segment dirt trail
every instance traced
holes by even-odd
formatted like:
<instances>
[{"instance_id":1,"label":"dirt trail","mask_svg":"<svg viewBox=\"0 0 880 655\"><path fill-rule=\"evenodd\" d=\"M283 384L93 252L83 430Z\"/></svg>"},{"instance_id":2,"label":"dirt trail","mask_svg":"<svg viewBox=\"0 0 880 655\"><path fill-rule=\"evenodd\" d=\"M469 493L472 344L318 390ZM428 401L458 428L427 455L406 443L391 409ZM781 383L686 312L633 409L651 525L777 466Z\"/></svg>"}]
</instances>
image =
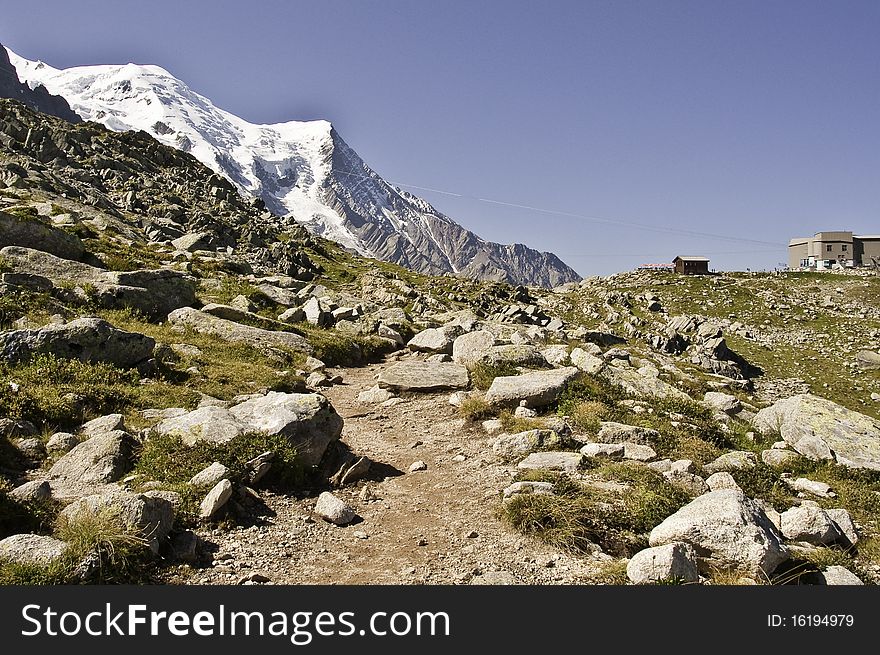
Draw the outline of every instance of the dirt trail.
<instances>
[{"instance_id":1,"label":"dirt trail","mask_svg":"<svg viewBox=\"0 0 880 655\"><path fill-rule=\"evenodd\" d=\"M514 469L494 459L490 439L477 427L466 424L448 402L448 393L404 395L399 403L389 407L358 402L357 393L372 387L384 363L341 371L345 383L323 391L346 421L341 439L355 452L397 471L380 481L355 483L333 492L356 509L362 520L341 528L310 516L315 498L298 499L264 493L264 501L275 514L263 524L231 530L204 530L200 536L217 546L212 566L194 571L179 581L232 585L255 573L277 584L443 584L478 583L577 584L596 571L597 563L588 559L572 557L511 531L497 516L500 490L509 485ZM418 459L427 463L427 471L409 473L409 466Z\"/></svg>"}]
</instances>

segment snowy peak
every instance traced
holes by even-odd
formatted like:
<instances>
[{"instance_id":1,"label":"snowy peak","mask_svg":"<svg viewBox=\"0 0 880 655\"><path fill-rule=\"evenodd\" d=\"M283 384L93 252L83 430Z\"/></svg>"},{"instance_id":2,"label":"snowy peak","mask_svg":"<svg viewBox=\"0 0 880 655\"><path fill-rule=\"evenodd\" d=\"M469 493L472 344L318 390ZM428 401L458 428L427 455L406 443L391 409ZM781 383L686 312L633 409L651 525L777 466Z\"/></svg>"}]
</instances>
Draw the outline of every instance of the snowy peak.
<instances>
[{"instance_id":1,"label":"snowy peak","mask_svg":"<svg viewBox=\"0 0 880 655\"><path fill-rule=\"evenodd\" d=\"M272 212L363 255L397 263L426 274L451 273L548 287L579 279L577 273L548 253L487 242L458 225L422 199L395 188L375 173L326 121L292 121L276 124L256 125L221 109L160 66L131 64L75 67L61 70L8 53L22 80L33 86L41 83L52 93L63 96L83 119L99 122L116 131L143 130L165 144L189 152L213 170L231 180L241 192L261 198Z\"/></svg>"}]
</instances>

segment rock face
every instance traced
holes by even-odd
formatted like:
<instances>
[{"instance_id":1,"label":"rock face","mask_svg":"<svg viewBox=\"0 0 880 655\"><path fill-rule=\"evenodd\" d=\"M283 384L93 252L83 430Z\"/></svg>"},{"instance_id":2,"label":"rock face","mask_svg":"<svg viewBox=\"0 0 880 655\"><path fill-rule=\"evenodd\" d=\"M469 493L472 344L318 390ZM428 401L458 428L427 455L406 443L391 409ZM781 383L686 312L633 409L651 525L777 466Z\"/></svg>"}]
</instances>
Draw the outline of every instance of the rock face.
<instances>
[{"instance_id":1,"label":"rock face","mask_svg":"<svg viewBox=\"0 0 880 655\"><path fill-rule=\"evenodd\" d=\"M408 361L397 363L384 369L380 374L378 384L382 388L406 391L428 391L448 389L458 389L467 387L469 383L469 375L467 369L459 364L448 362L429 362Z\"/></svg>"},{"instance_id":2,"label":"rock face","mask_svg":"<svg viewBox=\"0 0 880 655\"><path fill-rule=\"evenodd\" d=\"M778 532L761 508L739 491L724 489L703 494L666 519L651 531L649 541L651 547L680 542L690 544L698 555L700 571L708 571L715 566L752 575L770 575L789 555Z\"/></svg>"},{"instance_id":3,"label":"rock face","mask_svg":"<svg viewBox=\"0 0 880 655\"><path fill-rule=\"evenodd\" d=\"M627 564L627 575L630 581L636 584L646 584L674 580L684 583L697 582L699 578L695 551L688 543L672 543L666 545L645 549L635 554Z\"/></svg>"},{"instance_id":4,"label":"rock face","mask_svg":"<svg viewBox=\"0 0 880 655\"><path fill-rule=\"evenodd\" d=\"M201 441L224 443L236 437L247 433L254 432L286 436L296 448L298 455L306 466L317 466L331 442L339 439L344 422L326 398L319 394L290 394L278 392L271 392L266 395L252 398L230 408L214 407L204 407L182 415L163 420L154 428L158 434L178 434L188 446Z\"/></svg>"},{"instance_id":5,"label":"rock face","mask_svg":"<svg viewBox=\"0 0 880 655\"><path fill-rule=\"evenodd\" d=\"M486 401L492 405L501 406L519 406L524 400L524 405L531 408L545 406L555 401L568 383L579 375L580 371L575 366L545 371L536 371L516 376L504 376L495 378L486 394Z\"/></svg>"},{"instance_id":6,"label":"rock face","mask_svg":"<svg viewBox=\"0 0 880 655\"><path fill-rule=\"evenodd\" d=\"M80 443L57 461L49 471L49 477L89 483L106 483L119 480L131 467L137 443L133 437L126 432L120 431L113 431L92 437Z\"/></svg>"},{"instance_id":7,"label":"rock face","mask_svg":"<svg viewBox=\"0 0 880 655\"><path fill-rule=\"evenodd\" d=\"M754 420L754 426L766 434L778 430L783 439L798 452L812 460L833 460L848 467L880 470L880 423L872 418L845 408L831 401L809 394L801 394L778 401L770 407L760 410Z\"/></svg>"},{"instance_id":8,"label":"rock face","mask_svg":"<svg viewBox=\"0 0 880 655\"><path fill-rule=\"evenodd\" d=\"M168 321L175 326L188 327L200 333L215 336L230 342L244 343L254 347L266 347L285 348L295 351L312 354L313 350L305 338L292 332L267 330L245 325L211 315L189 307L183 307L172 312L168 316Z\"/></svg>"},{"instance_id":9,"label":"rock face","mask_svg":"<svg viewBox=\"0 0 880 655\"><path fill-rule=\"evenodd\" d=\"M32 534L18 534L0 540L0 559L6 559L19 564L47 564L62 557L68 548L68 544L52 537Z\"/></svg>"},{"instance_id":10,"label":"rock face","mask_svg":"<svg viewBox=\"0 0 880 655\"><path fill-rule=\"evenodd\" d=\"M0 210L0 247L11 246L17 246L41 250L62 258L70 260L79 260L85 256L85 250L83 244L78 238L60 229L48 225L37 219L25 220Z\"/></svg>"},{"instance_id":11,"label":"rock face","mask_svg":"<svg viewBox=\"0 0 880 655\"><path fill-rule=\"evenodd\" d=\"M124 331L99 318L81 318L63 325L52 325L36 330L16 330L0 333L0 358L10 363L26 361L36 354L51 354L61 358L78 360L93 363L103 362L126 368L135 366L151 357L156 342L150 337L137 333Z\"/></svg>"}]
</instances>

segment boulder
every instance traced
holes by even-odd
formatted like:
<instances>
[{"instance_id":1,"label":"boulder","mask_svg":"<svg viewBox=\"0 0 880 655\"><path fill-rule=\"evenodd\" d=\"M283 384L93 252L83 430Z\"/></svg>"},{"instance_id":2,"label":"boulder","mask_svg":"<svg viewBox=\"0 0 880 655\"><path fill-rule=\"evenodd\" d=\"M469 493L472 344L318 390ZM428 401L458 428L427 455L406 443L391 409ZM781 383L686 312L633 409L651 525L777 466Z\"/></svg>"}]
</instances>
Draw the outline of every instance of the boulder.
<instances>
[{"instance_id":1,"label":"boulder","mask_svg":"<svg viewBox=\"0 0 880 655\"><path fill-rule=\"evenodd\" d=\"M451 325L439 328L432 328L426 329L418 333L407 343L407 347L412 351L452 354L453 350L453 343L456 338L462 335L463 329L457 325Z\"/></svg>"},{"instance_id":2,"label":"boulder","mask_svg":"<svg viewBox=\"0 0 880 655\"><path fill-rule=\"evenodd\" d=\"M817 545L826 545L837 541L841 535L835 524L824 510L817 505L809 504L804 504L789 509L780 514L780 528L783 535L789 540Z\"/></svg>"},{"instance_id":3,"label":"boulder","mask_svg":"<svg viewBox=\"0 0 880 655\"><path fill-rule=\"evenodd\" d=\"M311 297L301 308L305 316L305 320L310 323L319 327L331 327L334 322L331 311L316 297Z\"/></svg>"},{"instance_id":4,"label":"boulder","mask_svg":"<svg viewBox=\"0 0 880 655\"><path fill-rule=\"evenodd\" d=\"M174 522L174 504L166 499L122 491L113 490L106 493L90 495L76 500L66 507L60 514L61 519L73 523L90 520L100 516L117 519L122 527L133 534L150 542L155 553L160 541L169 534Z\"/></svg>"},{"instance_id":5,"label":"boulder","mask_svg":"<svg viewBox=\"0 0 880 655\"><path fill-rule=\"evenodd\" d=\"M49 499L53 496L50 484L47 480L35 480L27 482L12 489L8 495L13 498L23 502L41 502Z\"/></svg>"},{"instance_id":6,"label":"boulder","mask_svg":"<svg viewBox=\"0 0 880 655\"><path fill-rule=\"evenodd\" d=\"M710 488L705 480L700 476L684 471L670 470L663 473L664 478L672 485L682 490L691 496L699 496L707 492Z\"/></svg>"},{"instance_id":7,"label":"boulder","mask_svg":"<svg viewBox=\"0 0 880 655\"><path fill-rule=\"evenodd\" d=\"M837 565L833 565L816 575L818 584L832 586L841 586L845 585L852 586L860 586L865 584L861 579L852 572L844 567Z\"/></svg>"},{"instance_id":8,"label":"boulder","mask_svg":"<svg viewBox=\"0 0 880 655\"><path fill-rule=\"evenodd\" d=\"M568 346L562 345L549 345L541 349L541 354L547 362L553 366L563 366L570 363L570 359Z\"/></svg>"},{"instance_id":9,"label":"boulder","mask_svg":"<svg viewBox=\"0 0 880 655\"><path fill-rule=\"evenodd\" d=\"M171 312L168 316L169 323L180 328L190 328L199 333L218 337L226 341L244 343L256 348L284 348L299 352L311 354L313 350L304 337L292 332L267 330L237 323L229 320L217 317L189 307L184 307Z\"/></svg>"},{"instance_id":10,"label":"boulder","mask_svg":"<svg viewBox=\"0 0 880 655\"><path fill-rule=\"evenodd\" d=\"M743 408L741 401L736 396L719 392L707 392L704 396L703 402L709 407L729 415L734 415L740 412Z\"/></svg>"},{"instance_id":11,"label":"boulder","mask_svg":"<svg viewBox=\"0 0 880 655\"><path fill-rule=\"evenodd\" d=\"M826 509L825 512L834 523L840 533L843 535L850 545L854 545L858 543L859 537L857 529L849 513L846 509L838 508L836 509Z\"/></svg>"},{"instance_id":12,"label":"boulder","mask_svg":"<svg viewBox=\"0 0 880 655\"><path fill-rule=\"evenodd\" d=\"M669 517L651 531L649 541L651 546L682 542L692 545L697 553L700 570L707 573L714 567L736 571L748 575L769 575L790 556L782 542L781 537L760 506L737 490L723 489L705 494L698 497Z\"/></svg>"},{"instance_id":13,"label":"boulder","mask_svg":"<svg viewBox=\"0 0 880 655\"><path fill-rule=\"evenodd\" d=\"M357 398L359 402L367 404L378 404L386 401L394 397L392 393L385 389L380 388L377 384L369 389L361 392L358 394Z\"/></svg>"},{"instance_id":14,"label":"boulder","mask_svg":"<svg viewBox=\"0 0 880 655\"><path fill-rule=\"evenodd\" d=\"M484 330L479 330L456 337L453 343L452 350L453 361L466 367L471 368L481 361L490 348L495 344L495 337L491 332Z\"/></svg>"},{"instance_id":15,"label":"boulder","mask_svg":"<svg viewBox=\"0 0 880 655\"><path fill-rule=\"evenodd\" d=\"M105 483L117 481L131 468L137 443L133 437L126 432L120 430L100 434L80 443L54 463L49 472L51 478L90 483Z\"/></svg>"},{"instance_id":16,"label":"boulder","mask_svg":"<svg viewBox=\"0 0 880 655\"><path fill-rule=\"evenodd\" d=\"M317 501L315 508L315 513L325 520L336 525L345 525L353 521L357 515L354 509L330 492L322 492Z\"/></svg>"},{"instance_id":17,"label":"boulder","mask_svg":"<svg viewBox=\"0 0 880 655\"><path fill-rule=\"evenodd\" d=\"M560 446L560 437L556 432L549 430L534 429L514 434L502 435L493 443L493 451L497 457L509 460L524 456L540 448Z\"/></svg>"},{"instance_id":18,"label":"boulder","mask_svg":"<svg viewBox=\"0 0 880 655\"><path fill-rule=\"evenodd\" d=\"M650 446L628 442L624 442L622 445L624 446L624 459L643 462L649 462L657 457L656 451Z\"/></svg>"},{"instance_id":19,"label":"boulder","mask_svg":"<svg viewBox=\"0 0 880 655\"><path fill-rule=\"evenodd\" d=\"M16 363L29 360L34 355L49 354L66 359L73 359L93 363L108 363L123 368L131 368L151 358L156 341L145 335L118 329L100 318L81 318L62 325L51 325L35 330L16 330L0 333L0 358L10 363Z\"/></svg>"},{"instance_id":20,"label":"boulder","mask_svg":"<svg viewBox=\"0 0 880 655\"><path fill-rule=\"evenodd\" d=\"M68 548L68 544L53 537L33 534L16 534L0 540L0 559L8 560L14 563L26 565L39 564L48 564L61 558Z\"/></svg>"},{"instance_id":21,"label":"boulder","mask_svg":"<svg viewBox=\"0 0 880 655\"><path fill-rule=\"evenodd\" d=\"M447 362L432 362L404 361L392 365L382 370L379 376L378 383L381 388L404 391L429 391L464 388L469 385L469 374L465 367L455 363Z\"/></svg>"},{"instance_id":22,"label":"boulder","mask_svg":"<svg viewBox=\"0 0 880 655\"><path fill-rule=\"evenodd\" d=\"M870 417L848 409L826 399L809 394L801 394L777 401L773 406L758 411L754 421L755 427L766 434L778 431L782 438L796 451L813 460L831 460L848 467L880 470L880 422Z\"/></svg>"},{"instance_id":23,"label":"boulder","mask_svg":"<svg viewBox=\"0 0 880 655\"><path fill-rule=\"evenodd\" d=\"M576 378L581 372L573 366L564 368L542 371L535 371L515 376L503 376L495 378L486 394L485 400L491 405L516 407L522 404L532 408L545 406L555 401L568 383Z\"/></svg>"},{"instance_id":24,"label":"boulder","mask_svg":"<svg viewBox=\"0 0 880 655\"><path fill-rule=\"evenodd\" d=\"M789 485L796 491L807 493L821 497L834 497L835 495L832 491L830 485L824 482L811 480L806 478L801 477L789 482Z\"/></svg>"},{"instance_id":25,"label":"boulder","mask_svg":"<svg viewBox=\"0 0 880 655\"><path fill-rule=\"evenodd\" d=\"M628 563L626 571L628 579L635 584L648 584L660 582L675 581L681 583L691 583L699 581L699 574L696 555L693 548L687 543L671 543L664 545L645 549L635 554Z\"/></svg>"},{"instance_id":26,"label":"boulder","mask_svg":"<svg viewBox=\"0 0 880 655\"><path fill-rule=\"evenodd\" d=\"M602 371L602 375L612 383L622 388L631 395L638 397L661 398L667 398L685 400L690 400L689 396L684 392L653 375L646 374L647 372L642 369L624 368L613 366L607 366Z\"/></svg>"},{"instance_id":27,"label":"boulder","mask_svg":"<svg viewBox=\"0 0 880 655\"><path fill-rule=\"evenodd\" d=\"M864 370L873 370L880 369L880 353L867 350L861 350L856 357L856 361L860 368Z\"/></svg>"},{"instance_id":28,"label":"boulder","mask_svg":"<svg viewBox=\"0 0 880 655\"><path fill-rule=\"evenodd\" d=\"M548 451L544 452L536 452L530 454L518 464L518 468L522 470L527 470L544 469L569 473L576 473L585 461L585 457L580 453L561 451Z\"/></svg>"},{"instance_id":29,"label":"boulder","mask_svg":"<svg viewBox=\"0 0 880 655\"><path fill-rule=\"evenodd\" d=\"M189 481L190 485L196 487L212 487L224 479L228 478L230 474L229 468L218 462L213 463L192 477Z\"/></svg>"},{"instance_id":30,"label":"boulder","mask_svg":"<svg viewBox=\"0 0 880 655\"><path fill-rule=\"evenodd\" d=\"M85 254L85 249L79 238L61 229L49 225L37 219L24 219L0 210L0 247L9 246L16 246L43 251L67 260L82 260Z\"/></svg>"},{"instance_id":31,"label":"boulder","mask_svg":"<svg viewBox=\"0 0 880 655\"><path fill-rule=\"evenodd\" d=\"M579 347L572 349L570 357L571 363L579 369L590 375L595 375L604 367L605 363L603 359Z\"/></svg>"},{"instance_id":32,"label":"boulder","mask_svg":"<svg viewBox=\"0 0 880 655\"><path fill-rule=\"evenodd\" d=\"M710 463L703 466L704 472L710 475L719 472L727 472L754 468L757 463L757 458L754 452L748 451L733 451L723 454Z\"/></svg>"},{"instance_id":33,"label":"boulder","mask_svg":"<svg viewBox=\"0 0 880 655\"><path fill-rule=\"evenodd\" d=\"M730 473L722 471L714 473L706 479L706 483L711 491L715 491L723 489L730 489L742 491L738 484Z\"/></svg>"},{"instance_id":34,"label":"boulder","mask_svg":"<svg viewBox=\"0 0 880 655\"><path fill-rule=\"evenodd\" d=\"M503 490L502 495L504 500L520 495L554 495L554 484L547 482L519 481L521 482L514 482Z\"/></svg>"},{"instance_id":35,"label":"boulder","mask_svg":"<svg viewBox=\"0 0 880 655\"><path fill-rule=\"evenodd\" d=\"M240 435L252 432L286 436L296 448L298 455L306 466L313 466L319 463L329 444L341 436L343 421L327 399L319 394L290 394L278 392L270 392L264 396L256 396L229 408L209 406L200 408L177 417L171 417L160 422L154 429L159 434L178 434L188 446L202 441L225 443Z\"/></svg>"},{"instance_id":36,"label":"boulder","mask_svg":"<svg viewBox=\"0 0 880 655\"><path fill-rule=\"evenodd\" d=\"M619 443L588 443L578 451L585 456L604 459L617 460L623 459L625 451L624 445Z\"/></svg>"},{"instance_id":37,"label":"boulder","mask_svg":"<svg viewBox=\"0 0 880 655\"><path fill-rule=\"evenodd\" d=\"M775 468L784 468L789 466L801 458L801 455L791 450L774 448L761 451L761 459L763 463Z\"/></svg>"},{"instance_id":38,"label":"boulder","mask_svg":"<svg viewBox=\"0 0 880 655\"><path fill-rule=\"evenodd\" d=\"M649 445L655 442L661 436L656 430L634 426L608 421L603 421L597 436L598 440L605 443L622 443L626 442L637 444Z\"/></svg>"},{"instance_id":39,"label":"boulder","mask_svg":"<svg viewBox=\"0 0 880 655\"><path fill-rule=\"evenodd\" d=\"M172 246L178 251L193 252L200 250L212 250L216 238L212 232L198 232L196 233L188 233L171 241Z\"/></svg>"},{"instance_id":40,"label":"boulder","mask_svg":"<svg viewBox=\"0 0 880 655\"><path fill-rule=\"evenodd\" d=\"M124 418L122 414L110 414L88 421L80 427L79 433L81 438L86 439L109 432L120 430L125 431L126 427L124 423Z\"/></svg>"},{"instance_id":41,"label":"boulder","mask_svg":"<svg viewBox=\"0 0 880 655\"><path fill-rule=\"evenodd\" d=\"M487 349L480 361L491 366L500 366L507 365L527 367L543 367L547 366L547 361L536 346L528 344L506 344L493 346Z\"/></svg>"},{"instance_id":42,"label":"boulder","mask_svg":"<svg viewBox=\"0 0 880 655\"><path fill-rule=\"evenodd\" d=\"M222 479L215 484L201 502L199 509L199 518L202 520L209 520L225 506L232 494L233 488L232 483L227 479Z\"/></svg>"}]
</instances>

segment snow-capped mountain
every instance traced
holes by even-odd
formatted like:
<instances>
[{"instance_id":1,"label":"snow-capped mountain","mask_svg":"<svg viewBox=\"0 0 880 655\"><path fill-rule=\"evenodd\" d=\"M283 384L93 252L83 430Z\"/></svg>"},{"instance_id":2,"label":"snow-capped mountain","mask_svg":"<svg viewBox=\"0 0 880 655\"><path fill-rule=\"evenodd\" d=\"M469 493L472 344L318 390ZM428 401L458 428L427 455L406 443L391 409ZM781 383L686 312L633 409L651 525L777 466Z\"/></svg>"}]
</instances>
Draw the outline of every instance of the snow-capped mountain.
<instances>
[{"instance_id":1,"label":"snow-capped mountain","mask_svg":"<svg viewBox=\"0 0 880 655\"><path fill-rule=\"evenodd\" d=\"M165 144L187 151L214 170L230 179L242 192L262 198L272 212L300 223L315 233L338 242L366 256L396 263L427 274L455 273L472 277L552 287L581 277L552 253L539 252L520 244L504 245L485 241L433 208L429 203L386 182L349 147L328 121L289 122L269 125L253 124L219 108L159 66L129 64L74 67L61 70L8 53L20 79L33 87L41 83L50 92L64 97L83 119L97 121L116 131L143 130Z\"/></svg>"}]
</instances>

